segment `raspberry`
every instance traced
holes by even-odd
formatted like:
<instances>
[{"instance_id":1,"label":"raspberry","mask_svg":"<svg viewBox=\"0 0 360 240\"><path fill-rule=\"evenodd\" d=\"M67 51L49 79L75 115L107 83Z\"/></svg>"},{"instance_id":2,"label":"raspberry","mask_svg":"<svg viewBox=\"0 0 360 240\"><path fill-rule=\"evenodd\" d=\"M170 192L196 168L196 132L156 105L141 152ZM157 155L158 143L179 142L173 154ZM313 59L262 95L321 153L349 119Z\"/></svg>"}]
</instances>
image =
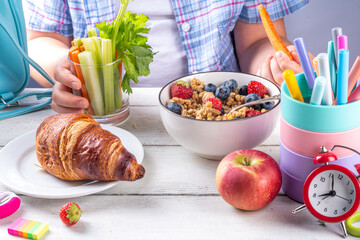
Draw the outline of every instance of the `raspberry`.
<instances>
[{"instance_id":1,"label":"raspberry","mask_svg":"<svg viewBox=\"0 0 360 240\"><path fill-rule=\"evenodd\" d=\"M185 99L187 99L191 97L193 92L192 88L189 85L189 84L182 80L177 80L171 87L171 92L172 98L175 97Z\"/></svg>"},{"instance_id":2,"label":"raspberry","mask_svg":"<svg viewBox=\"0 0 360 240\"><path fill-rule=\"evenodd\" d=\"M221 111L222 107L222 103L220 99L218 98L209 98L205 100L204 103L205 104L210 101L212 104L212 108L216 109L217 110Z\"/></svg>"},{"instance_id":3,"label":"raspberry","mask_svg":"<svg viewBox=\"0 0 360 240\"><path fill-rule=\"evenodd\" d=\"M268 92L267 88L261 83L256 81L250 81L248 84L248 94L254 93L260 95L262 99L263 98L265 94L269 93Z\"/></svg>"},{"instance_id":4,"label":"raspberry","mask_svg":"<svg viewBox=\"0 0 360 240\"><path fill-rule=\"evenodd\" d=\"M251 117L256 115L261 114L261 112L256 110L249 110L248 112L247 110L245 117Z\"/></svg>"}]
</instances>

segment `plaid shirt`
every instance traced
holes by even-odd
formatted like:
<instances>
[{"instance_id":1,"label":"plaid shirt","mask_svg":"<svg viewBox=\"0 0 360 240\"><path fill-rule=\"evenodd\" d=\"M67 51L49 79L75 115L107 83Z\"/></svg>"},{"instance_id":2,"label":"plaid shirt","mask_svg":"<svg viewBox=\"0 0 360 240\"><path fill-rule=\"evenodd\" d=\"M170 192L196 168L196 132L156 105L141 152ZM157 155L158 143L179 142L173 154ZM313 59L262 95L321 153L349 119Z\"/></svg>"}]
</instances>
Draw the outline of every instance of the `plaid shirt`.
<instances>
[{"instance_id":1,"label":"plaid shirt","mask_svg":"<svg viewBox=\"0 0 360 240\"><path fill-rule=\"evenodd\" d=\"M194 72L209 71L240 71L236 59L231 33L238 19L247 22L261 22L256 6L261 3L265 6L270 16L273 20L286 16L305 6L309 0L199 0L195 1L181 0L171 0L182 43L188 59L188 69L190 73ZM87 26L93 26L100 22L113 20L116 15L114 0L24 0L25 15L28 28L33 30L51 32L57 32L65 36L85 37Z\"/></svg>"}]
</instances>

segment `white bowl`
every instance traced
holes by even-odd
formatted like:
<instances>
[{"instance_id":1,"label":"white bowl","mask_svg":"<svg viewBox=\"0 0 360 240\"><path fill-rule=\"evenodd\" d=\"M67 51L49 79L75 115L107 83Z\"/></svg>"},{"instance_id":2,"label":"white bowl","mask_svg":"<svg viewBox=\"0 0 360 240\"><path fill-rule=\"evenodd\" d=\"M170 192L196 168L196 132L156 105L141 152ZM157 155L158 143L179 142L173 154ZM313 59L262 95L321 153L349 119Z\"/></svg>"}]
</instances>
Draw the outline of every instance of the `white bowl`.
<instances>
[{"instance_id":1,"label":"white bowl","mask_svg":"<svg viewBox=\"0 0 360 240\"><path fill-rule=\"evenodd\" d=\"M205 72L190 75L171 81L160 90L159 97L161 118L165 128L170 135L180 144L189 150L207 159L220 160L226 155L236 150L254 148L268 138L279 120L280 110L280 101L277 102L273 108L264 113L247 118L222 121L211 121L194 119L181 116L170 111L166 107L166 103L171 99L170 88L173 83L178 80L183 80L189 83L194 77L206 83L212 83L219 87L225 80L234 79L238 82L239 87L248 83L253 80L260 82L265 85L268 90L270 96L280 94L280 89L273 83L268 80L258 76L235 72Z\"/></svg>"}]
</instances>

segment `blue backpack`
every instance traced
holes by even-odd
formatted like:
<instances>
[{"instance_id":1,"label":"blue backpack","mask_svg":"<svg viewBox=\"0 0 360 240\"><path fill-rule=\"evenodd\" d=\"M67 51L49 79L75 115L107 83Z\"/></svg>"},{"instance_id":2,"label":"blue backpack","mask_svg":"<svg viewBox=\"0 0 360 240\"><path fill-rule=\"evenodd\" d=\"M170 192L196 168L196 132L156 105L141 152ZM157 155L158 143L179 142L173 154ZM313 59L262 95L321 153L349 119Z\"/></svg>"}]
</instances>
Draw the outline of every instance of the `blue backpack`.
<instances>
[{"instance_id":1,"label":"blue backpack","mask_svg":"<svg viewBox=\"0 0 360 240\"><path fill-rule=\"evenodd\" d=\"M19 100L29 96L35 96L39 99L44 98L50 98L36 105L23 107L18 107L12 110L0 110L0 120L3 119L12 117L46 107L51 103L52 89L40 92L33 92L21 95L19 95L27 85L30 77L29 63L53 85L55 83L48 75L38 64L28 57L27 52L27 43L25 23L21 0L1 0L0 3L0 60L0 109L4 109L8 107L19 106Z\"/></svg>"}]
</instances>

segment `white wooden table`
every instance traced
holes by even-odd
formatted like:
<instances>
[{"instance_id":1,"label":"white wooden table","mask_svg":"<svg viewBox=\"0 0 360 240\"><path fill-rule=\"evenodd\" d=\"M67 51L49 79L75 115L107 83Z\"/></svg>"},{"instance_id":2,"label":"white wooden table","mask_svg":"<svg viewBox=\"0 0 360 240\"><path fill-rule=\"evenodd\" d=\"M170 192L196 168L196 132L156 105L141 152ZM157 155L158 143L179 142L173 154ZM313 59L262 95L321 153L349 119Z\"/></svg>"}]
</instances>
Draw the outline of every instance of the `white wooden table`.
<instances>
[{"instance_id":1,"label":"white wooden table","mask_svg":"<svg viewBox=\"0 0 360 240\"><path fill-rule=\"evenodd\" d=\"M315 218L306 210L294 215L290 211L300 205L280 192L274 201L264 208L257 211L243 211L235 209L226 203L218 193L215 183L215 174L218 162L204 159L190 152L176 143L163 127L160 117L158 102L158 88L136 88L130 99L131 108L130 119L120 127L134 134L143 144L145 151L143 163L147 173L143 179L133 183L123 182L105 191L83 197L57 200L51 199L42 199L19 195L22 201L21 207L15 214L0 220L0 239L20 239L7 234L7 227L19 217L49 223L50 230L43 239L171 239L333 239L341 239L341 233L340 224L327 224L326 227L319 225ZM56 113L49 108L43 110L13 118L0 121L0 150L11 140L29 131L36 129L43 119ZM58 212L61 206L68 201L76 201L82 209L83 213L79 223L71 227L65 226L58 217ZM279 125L270 137L261 145L256 148L267 153L279 162ZM8 190L0 182L0 191Z\"/></svg>"}]
</instances>

